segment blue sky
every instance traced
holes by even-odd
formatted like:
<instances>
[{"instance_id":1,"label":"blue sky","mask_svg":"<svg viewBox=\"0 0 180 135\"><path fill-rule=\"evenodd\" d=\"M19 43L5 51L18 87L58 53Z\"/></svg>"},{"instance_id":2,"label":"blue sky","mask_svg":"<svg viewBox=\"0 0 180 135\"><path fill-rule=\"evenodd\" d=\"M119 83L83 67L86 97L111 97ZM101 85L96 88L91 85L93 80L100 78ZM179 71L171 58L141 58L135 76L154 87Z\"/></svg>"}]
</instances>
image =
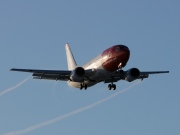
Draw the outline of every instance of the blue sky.
<instances>
[{"instance_id":1,"label":"blue sky","mask_svg":"<svg viewBox=\"0 0 180 135\"><path fill-rule=\"evenodd\" d=\"M78 64L82 65L109 47L116 44L124 44L128 46L131 52L130 60L124 70L134 67L138 68L143 71L165 70L169 70L171 74L153 75L128 91L118 95L107 101L91 108L48 125L22 134L31 135L42 135L47 134L60 135L58 134L69 135L75 134L84 135L100 134L107 135L111 134L116 135L122 134L129 135L135 134L142 135L168 135L170 134L179 135L180 115L180 97L179 75L180 64L179 55L180 33L179 0L174 0L170 1L166 0L130 0L126 1L116 0L95 0L89 1L75 0L38 0L24 1L2 0L0 3L0 74L1 78L0 93L16 85L31 75L27 73L11 72L8 69L15 68L54 69L67 69L67 66L64 46L68 41ZM1 96L0 97L0 135L12 132L16 131L20 131L27 128L64 115L97 102L136 83L136 81L131 83L123 81L116 83L117 87L117 91L107 91L107 84L101 83L84 91L68 87L66 82L60 82L30 79L19 87Z\"/></svg>"}]
</instances>

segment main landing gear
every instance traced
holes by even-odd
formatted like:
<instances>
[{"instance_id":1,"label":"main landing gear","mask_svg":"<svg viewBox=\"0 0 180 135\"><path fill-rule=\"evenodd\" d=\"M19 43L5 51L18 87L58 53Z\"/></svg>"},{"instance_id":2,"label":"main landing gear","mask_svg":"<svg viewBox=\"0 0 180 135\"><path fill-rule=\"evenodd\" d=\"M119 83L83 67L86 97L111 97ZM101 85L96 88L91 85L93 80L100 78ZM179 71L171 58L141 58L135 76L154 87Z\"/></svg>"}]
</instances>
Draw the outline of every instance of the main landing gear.
<instances>
[{"instance_id":1,"label":"main landing gear","mask_svg":"<svg viewBox=\"0 0 180 135\"><path fill-rule=\"evenodd\" d=\"M112 83L108 85L108 89L110 90L113 89L111 90L116 90L116 86L117 85L113 84L113 78L110 79L112 79ZM124 74L124 70L123 72L122 68L121 68L117 71L121 74L119 75L123 75ZM120 63L120 67L122 64L123 63Z\"/></svg>"},{"instance_id":2,"label":"main landing gear","mask_svg":"<svg viewBox=\"0 0 180 135\"><path fill-rule=\"evenodd\" d=\"M87 88L87 84L82 83L81 85L80 83L80 90L82 90L84 88L85 91Z\"/></svg>"},{"instance_id":3,"label":"main landing gear","mask_svg":"<svg viewBox=\"0 0 180 135\"><path fill-rule=\"evenodd\" d=\"M112 83L113 84L109 84L108 87L108 89L110 90L113 89L111 90L116 90L116 85Z\"/></svg>"}]
</instances>

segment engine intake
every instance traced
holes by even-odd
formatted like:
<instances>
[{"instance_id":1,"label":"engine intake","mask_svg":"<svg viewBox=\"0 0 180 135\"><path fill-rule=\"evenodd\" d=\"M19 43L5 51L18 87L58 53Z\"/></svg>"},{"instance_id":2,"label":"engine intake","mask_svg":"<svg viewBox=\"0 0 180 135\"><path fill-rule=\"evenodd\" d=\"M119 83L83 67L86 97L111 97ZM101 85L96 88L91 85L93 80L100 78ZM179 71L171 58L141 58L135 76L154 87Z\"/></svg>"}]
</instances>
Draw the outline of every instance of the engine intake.
<instances>
[{"instance_id":1,"label":"engine intake","mask_svg":"<svg viewBox=\"0 0 180 135\"><path fill-rule=\"evenodd\" d=\"M125 76L125 80L129 82L135 81L134 80L139 78L140 77L140 73L139 69L135 68L133 68L129 69L127 72L126 70Z\"/></svg>"},{"instance_id":2,"label":"engine intake","mask_svg":"<svg viewBox=\"0 0 180 135\"><path fill-rule=\"evenodd\" d=\"M79 76L82 76L86 73L85 72L84 68L80 67L78 67L75 69L75 73Z\"/></svg>"}]
</instances>

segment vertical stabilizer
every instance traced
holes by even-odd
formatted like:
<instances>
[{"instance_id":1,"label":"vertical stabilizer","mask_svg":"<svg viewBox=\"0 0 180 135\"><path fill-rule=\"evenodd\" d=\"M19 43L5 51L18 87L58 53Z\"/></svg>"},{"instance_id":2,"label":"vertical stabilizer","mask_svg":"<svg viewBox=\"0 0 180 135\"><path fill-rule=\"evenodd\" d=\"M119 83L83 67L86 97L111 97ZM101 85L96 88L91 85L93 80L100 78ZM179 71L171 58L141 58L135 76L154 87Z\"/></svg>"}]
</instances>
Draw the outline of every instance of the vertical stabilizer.
<instances>
[{"instance_id":1,"label":"vertical stabilizer","mask_svg":"<svg viewBox=\"0 0 180 135\"><path fill-rule=\"evenodd\" d=\"M73 55L70 48L69 44L67 43L65 46L66 53L68 68L69 70L73 70L76 66L77 68L77 65Z\"/></svg>"}]
</instances>

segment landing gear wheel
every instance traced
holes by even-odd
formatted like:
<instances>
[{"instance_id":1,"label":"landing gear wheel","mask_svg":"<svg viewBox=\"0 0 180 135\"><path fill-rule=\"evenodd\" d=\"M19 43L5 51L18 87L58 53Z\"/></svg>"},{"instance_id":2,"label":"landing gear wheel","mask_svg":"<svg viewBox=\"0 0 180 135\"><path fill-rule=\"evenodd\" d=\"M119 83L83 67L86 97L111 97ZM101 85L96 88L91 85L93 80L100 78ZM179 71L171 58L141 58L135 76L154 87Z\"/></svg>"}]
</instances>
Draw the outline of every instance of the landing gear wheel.
<instances>
[{"instance_id":1,"label":"landing gear wheel","mask_svg":"<svg viewBox=\"0 0 180 135\"><path fill-rule=\"evenodd\" d=\"M113 91L114 90L116 90L116 85L114 83L112 86Z\"/></svg>"},{"instance_id":2,"label":"landing gear wheel","mask_svg":"<svg viewBox=\"0 0 180 135\"><path fill-rule=\"evenodd\" d=\"M82 90L83 86L84 85L80 84L80 90Z\"/></svg>"},{"instance_id":3,"label":"landing gear wheel","mask_svg":"<svg viewBox=\"0 0 180 135\"><path fill-rule=\"evenodd\" d=\"M108 86L109 91L110 89L111 91L112 86L110 83Z\"/></svg>"},{"instance_id":4,"label":"landing gear wheel","mask_svg":"<svg viewBox=\"0 0 180 135\"><path fill-rule=\"evenodd\" d=\"M116 90L116 85L114 84L109 84L108 87L109 90L114 89L112 90Z\"/></svg>"},{"instance_id":5,"label":"landing gear wheel","mask_svg":"<svg viewBox=\"0 0 180 135\"><path fill-rule=\"evenodd\" d=\"M84 84L84 90L88 89L87 88L87 84Z\"/></svg>"},{"instance_id":6,"label":"landing gear wheel","mask_svg":"<svg viewBox=\"0 0 180 135\"><path fill-rule=\"evenodd\" d=\"M84 87L84 90L88 89L87 88L87 84L80 84L79 88L80 88L81 91Z\"/></svg>"}]
</instances>

